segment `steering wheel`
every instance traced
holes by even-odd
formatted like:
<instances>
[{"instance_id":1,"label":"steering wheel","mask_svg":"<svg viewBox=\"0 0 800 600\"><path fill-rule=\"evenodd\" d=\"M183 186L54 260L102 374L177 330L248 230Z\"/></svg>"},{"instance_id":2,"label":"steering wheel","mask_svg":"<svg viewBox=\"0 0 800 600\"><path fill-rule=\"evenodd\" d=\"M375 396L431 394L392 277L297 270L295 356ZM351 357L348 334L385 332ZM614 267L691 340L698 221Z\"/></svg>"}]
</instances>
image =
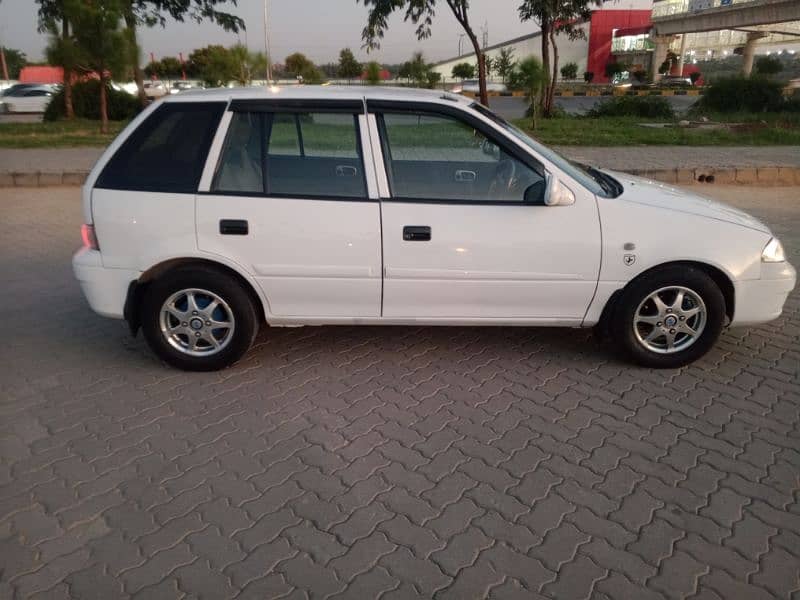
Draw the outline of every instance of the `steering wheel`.
<instances>
[{"instance_id":1,"label":"steering wheel","mask_svg":"<svg viewBox=\"0 0 800 600\"><path fill-rule=\"evenodd\" d=\"M498 192L508 193L514 191L518 183L516 175L516 165L513 159L506 158L499 161L496 168L494 176L489 186L488 193L490 199Z\"/></svg>"}]
</instances>

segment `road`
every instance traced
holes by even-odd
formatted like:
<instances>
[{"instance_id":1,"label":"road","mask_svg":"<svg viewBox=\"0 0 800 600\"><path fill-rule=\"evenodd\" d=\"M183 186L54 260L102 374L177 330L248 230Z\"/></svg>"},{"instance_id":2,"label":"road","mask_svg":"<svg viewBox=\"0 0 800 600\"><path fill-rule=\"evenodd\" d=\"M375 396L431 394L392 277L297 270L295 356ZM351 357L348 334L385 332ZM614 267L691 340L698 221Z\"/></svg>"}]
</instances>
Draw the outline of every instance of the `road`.
<instances>
[{"instance_id":1,"label":"road","mask_svg":"<svg viewBox=\"0 0 800 600\"><path fill-rule=\"evenodd\" d=\"M781 319L764 327L728 331L707 358L678 371L654 371L629 367L581 330L511 328L329 327L266 330L241 365L221 373L187 374L166 368L122 324L91 313L70 273L69 256L79 242L79 188L13 189L0 194L0 272L3 325L0 368L0 598L106 599L117 598L458 598L739 599L796 597L800 559L800 516L797 475L800 468L800 294L795 290ZM796 265L800 262L800 207L797 188L707 188L702 189L764 218L781 236Z\"/></svg>"}]
</instances>

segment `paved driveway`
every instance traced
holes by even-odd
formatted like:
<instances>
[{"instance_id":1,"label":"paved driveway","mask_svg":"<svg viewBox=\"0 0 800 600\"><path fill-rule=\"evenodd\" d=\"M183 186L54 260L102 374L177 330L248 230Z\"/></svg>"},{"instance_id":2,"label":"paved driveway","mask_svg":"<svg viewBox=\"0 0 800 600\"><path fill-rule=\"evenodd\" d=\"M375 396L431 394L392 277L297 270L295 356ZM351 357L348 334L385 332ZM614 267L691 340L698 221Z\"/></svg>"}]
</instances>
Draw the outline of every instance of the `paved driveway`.
<instances>
[{"instance_id":1,"label":"paved driveway","mask_svg":"<svg viewBox=\"0 0 800 600\"><path fill-rule=\"evenodd\" d=\"M7 190L0 198L0 310L3 318L0 352L0 598L41 598L355 598L680 598L727 599L789 598L797 590L800 549L799 469L800 295L792 295L784 318L764 328L726 332L717 348L697 365L677 371L644 371L619 362L582 331L497 328L318 328L275 330L262 334L254 351L236 368L216 374L186 374L165 368L121 324L91 314L70 274L69 255L78 242L78 189ZM775 225L798 263L800 212L796 190L741 188L727 194Z\"/></svg>"}]
</instances>

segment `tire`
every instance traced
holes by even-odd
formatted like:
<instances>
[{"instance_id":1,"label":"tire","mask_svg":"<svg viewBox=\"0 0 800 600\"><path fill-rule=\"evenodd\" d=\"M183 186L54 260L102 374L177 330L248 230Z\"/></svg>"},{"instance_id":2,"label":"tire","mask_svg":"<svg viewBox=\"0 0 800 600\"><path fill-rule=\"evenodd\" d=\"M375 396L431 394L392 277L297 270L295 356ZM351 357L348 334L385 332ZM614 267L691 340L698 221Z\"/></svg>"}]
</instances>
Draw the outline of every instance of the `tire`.
<instances>
[{"instance_id":1,"label":"tire","mask_svg":"<svg viewBox=\"0 0 800 600\"><path fill-rule=\"evenodd\" d=\"M718 286L708 274L692 266L676 266L663 267L642 275L627 286L620 295L611 320L611 331L614 342L622 353L639 365L654 368L678 368L691 363L706 354L717 341L724 325L726 314L726 305L724 297Z\"/></svg>"},{"instance_id":2,"label":"tire","mask_svg":"<svg viewBox=\"0 0 800 600\"><path fill-rule=\"evenodd\" d=\"M188 371L212 371L226 368L240 359L250 348L257 333L259 323L255 306L248 292L237 279L217 269L201 266L191 266L168 272L150 284L144 295L140 315L144 337L154 353L171 366ZM210 306L212 301L217 301L216 308ZM190 305L190 295L194 303Z\"/></svg>"}]
</instances>

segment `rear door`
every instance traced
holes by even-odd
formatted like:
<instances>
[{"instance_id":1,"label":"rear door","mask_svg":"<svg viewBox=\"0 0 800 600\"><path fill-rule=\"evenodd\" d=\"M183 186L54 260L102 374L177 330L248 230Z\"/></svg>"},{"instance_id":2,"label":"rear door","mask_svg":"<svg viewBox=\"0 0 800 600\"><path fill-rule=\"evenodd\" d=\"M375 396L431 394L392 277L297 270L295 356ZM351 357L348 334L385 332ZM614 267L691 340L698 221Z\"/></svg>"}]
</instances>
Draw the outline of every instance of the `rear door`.
<instances>
[{"instance_id":1,"label":"rear door","mask_svg":"<svg viewBox=\"0 0 800 600\"><path fill-rule=\"evenodd\" d=\"M520 151L479 119L463 110L435 104L421 105L373 101L368 103L374 121L373 136L378 136L386 171L387 195L381 199L384 254L384 317L406 319L527 321L571 325L580 323L595 291L600 261L600 231L595 197L588 190L575 185L575 203L568 206L545 206L542 201L545 184L545 166L530 155Z\"/></svg>"},{"instance_id":2,"label":"rear door","mask_svg":"<svg viewBox=\"0 0 800 600\"><path fill-rule=\"evenodd\" d=\"M374 184L368 185L362 140L363 101L290 102L234 101L224 121L229 123L212 181L202 184L197 200L197 232L199 249L233 260L258 281L267 299L273 319L327 320L339 317L377 317L381 313L381 277L380 208Z\"/></svg>"}]
</instances>

